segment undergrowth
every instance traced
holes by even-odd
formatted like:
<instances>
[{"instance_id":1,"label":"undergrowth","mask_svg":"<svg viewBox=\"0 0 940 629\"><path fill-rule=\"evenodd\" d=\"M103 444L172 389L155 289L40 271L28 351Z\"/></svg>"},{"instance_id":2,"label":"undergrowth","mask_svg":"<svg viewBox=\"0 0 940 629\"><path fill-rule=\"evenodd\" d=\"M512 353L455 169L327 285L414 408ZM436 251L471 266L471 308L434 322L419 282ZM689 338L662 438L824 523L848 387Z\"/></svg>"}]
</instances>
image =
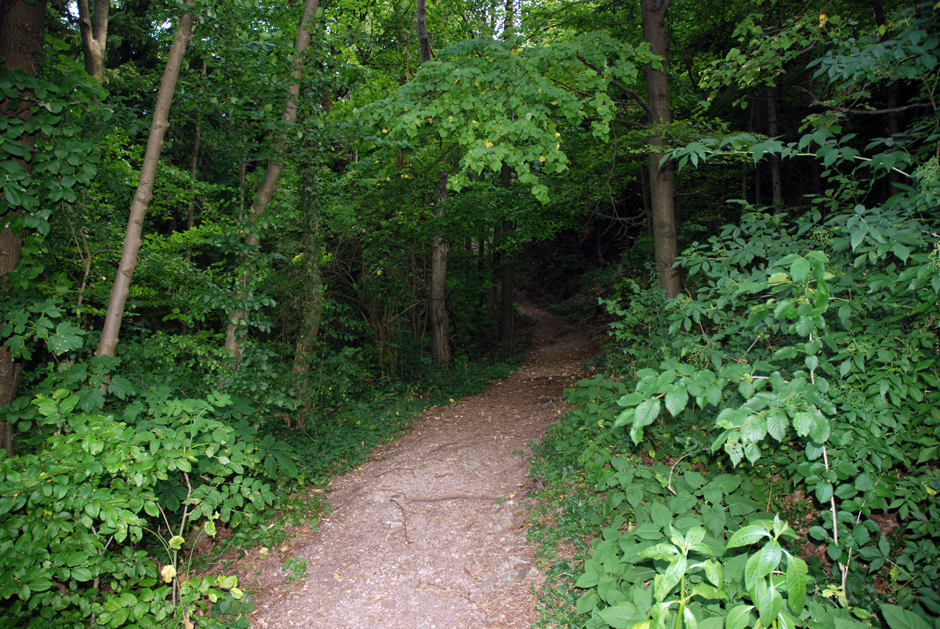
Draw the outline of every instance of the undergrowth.
<instances>
[{"instance_id":1,"label":"undergrowth","mask_svg":"<svg viewBox=\"0 0 940 629\"><path fill-rule=\"evenodd\" d=\"M548 432L532 463L532 472L549 483L530 519L548 580L542 598L541 626L629 629L767 629L862 629L869 626L905 629L939 627L940 514L933 499L940 487L936 455L940 442L935 313L940 283L932 255L933 243L921 224L881 209L822 220L817 214L790 222L780 216L749 214L706 244L691 247L679 263L688 270L694 297L659 304L630 282L619 285L630 305L613 298L604 303L620 320L610 330L624 358L607 364L608 372L580 382L565 393L575 409ZM896 251L854 233L860 229L884 231L890 241L911 243ZM909 259L897 283L887 280L898 268L889 255ZM821 230L831 235L823 241L804 238ZM665 320L644 325L665 310Z\"/></svg>"}]
</instances>

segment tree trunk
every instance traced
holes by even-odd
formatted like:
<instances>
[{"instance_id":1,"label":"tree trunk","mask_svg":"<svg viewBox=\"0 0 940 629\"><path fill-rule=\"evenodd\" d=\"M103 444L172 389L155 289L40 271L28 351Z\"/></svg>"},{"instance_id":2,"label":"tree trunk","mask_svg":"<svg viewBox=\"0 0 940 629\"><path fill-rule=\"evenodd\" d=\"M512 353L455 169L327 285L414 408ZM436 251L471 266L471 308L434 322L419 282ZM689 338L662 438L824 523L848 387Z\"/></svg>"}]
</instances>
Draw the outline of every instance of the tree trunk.
<instances>
[{"instance_id":1,"label":"tree trunk","mask_svg":"<svg viewBox=\"0 0 940 629\"><path fill-rule=\"evenodd\" d=\"M776 153L771 153L770 160L772 201L775 213L780 211L783 205L781 165L780 156ZM777 106L778 89L774 86L767 87L766 99L768 122L768 135L774 139L779 133Z\"/></svg>"},{"instance_id":2,"label":"tree trunk","mask_svg":"<svg viewBox=\"0 0 940 629\"><path fill-rule=\"evenodd\" d=\"M426 0L417 0L415 16L416 30L419 42L421 60L421 64L425 63L431 59L432 54L429 35L426 25Z\"/></svg>"},{"instance_id":3,"label":"tree trunk","mask_svg":"<svg viewBox=\"0 0 940 629\"><path fill-rule=\"evenodd\" d=\"M681 278L677 269L673 268L678 252L673 177L673 164L668 161L660 166L664 156L660 149L668 143L655 128L669 125L672 121L669 103L668 80L669 54L665 20L671 0L642 0L641 4L644 39L653 54L660 56L663 60L661 69L654 68L652 64L647 64L644 69L648 90L648 103L652 114L650 122L655 132L646 140L652 148L646 160L650 178L652 218L657 274L661 287L665 290L667 298L675 298L682 290Z\"/></svg>"},{"instance_id":4,"label":"tree trunk","mask_svg":"<svg viewBox=\"0 0 940 629\"><path fill-rule=\"evenodd\" d=\"M511 356L513 348L514 318L513 279L513 264L504 247L502 260L501 277L501 299L499 335L501 344L505 347ZM504 163L501 169L501 184L507 191L511 184L511 169ZM502 235L503 245L507 243L509 234L513 228L512 220L504 219L502 226ZM511 7L511 3L507 3L507 7Z\"/></svg>"},{"instance_id":5,"label":"tree trunk","mask_svg":"<svg viewBox=\"0 0 940 629\"><path fill-rule=\"evenodd\" d=\"M449 247L436 228L432 237L432 256L430 290L430 315L432 327L432 350L434 364L441 368L449 368L451 359L450 336L450 324L445 302L447 267L447 262ZM446 171L442 171L436 188L435 217L439 218L446 213L445 207L447 199L447 176Z\"/></svg>"},{"instance_id":6,"label":"tree trunk","mask_svg":"<svg viewBox=\"0 0 940 629\"><path fill-rule=\"evenodd\" d=\"M294 46L295 52L294 60L293 79L282 116L282 121L288 125L296 122L301 79L303 75L303 66L302 55L310 45L311 37L308 23L317 11L319 0L306 0ZM261 216L275 193L282 169L281 161L285 151L285 142L282 136L274 145L274 157L268 160L264 177L256 195L255 201L252 205L249 221L253 222ZM238 310L230 313L226 337L225 348L233 358L240 358L241 350L238 338L238 328L243 326L248 314ZM260 246L260 235L250 232L246 236L246 244L250 246ZM243 285L247 284L247 278L242 278Z\"/></svg>"},{"instance_id":7,"label":"tree trunk","mask_svg":"<svg viewBox=\"0 0 940 629\"><path fill-rule=\"evenodd\" d=\"M302 304L303 315L299 337L296 346L293 372L296 376L300 376L295 384L295 390L299 398L304 398L309 388L307 375L310 368L310 355L317 338L320 326L323 294L319 261L319 239L320 217L316 187L316 176L312 168L308 167L303 171L301 186L301 208L305 225L305 247L303 263L304 273L304 293Z\"/></svg>"},{"instance_id":8,"label":"tree trunk","mask_svg":"<svg viewBox=\"0 0 940 629\"><path fill-rule=\"evenodd\" d=\"M501 274L501 294L500 341L511 357L513 351L514 329L514 300L513 296L514 278L514 266L509 256L504 253ZM508 239L508 235L514 228L512 221L504 219L502 229L504 244Z\"/></svg>"},{"instance_id":9,"label":"tree trunk","mask_svg":"<svg viewBox=\"0 0 940 629\"><path fill-rule=\"evenodd\" d=\"M886 85L886 105L889 110L895 110L898 106L897 92L895 84L892 82ZM883 0L872 0L873 11L875 15L876 23L879 27L886 27L886 22L883 4ZM890 137L893 137L900 132L898 111L891 111L887 114L888 130ZM889 171L888 178L889 185L888 194L892 195L900 191L896 184L901 183L900 174L893 169ZM887 37L887 31L879 37L883 39Z\"/></svg>"},{"instance_id":10,"label":"tree trunk","mask_svg":"<svg viewBox=\"0 0 940 629\"><path fill-rule=\"evenodd\" d=\"M501 41L508 41L513 36L514 26L514 4L513 0L505 0L504 11L504 20L503 31L500 37Z\"/></svg>"},{"instance_id":11,"label":"tree trunk","mask_svg":"<svg viewBox=\"0 0 940 629\"><path fill-rule=\"evenodd\" d=\"M95 78L99 86L103 86L103 71L106 54L106 45L110 0L94 0L94 15L90 15L88 0L77 0L79 15L79 23L85 70L90 75Z\"/></svg>"},{"instance_id":12,"label":"tree trunk","mask_svg":"<svg viewBox=\"0 0 940 629\"><path fill-rule=\"evenodd\" d=\"M435 229L432 236L432 253L429 314L431 322L432 342L432 352L434 364L442 368L449 368L451 359L450 336L450 324L446 306L446 281L449 246L441 237L439 231ZM430 38L426 25L426 0L417 0L415 16L416 31L421 51L421 65L431 60ZM447 172L442 170L437 186L434 214L438 219L446 213L447 187Z\"/></svg>"},{"instance_id":13,"label":"tree trunk","mask_svg":"<svg viewBox=\"0 0 940 629\"><path fill-rule=\"evenodd\" d=\"M191 150L190 171L192 190L192 197L190 200L187 212L187 219L186 230L189 231L193 229L196 203L196 186L201 144L201 112L196 116L192 152ZM191 261L192 257L192 252L191 247L187 246L185 257L186 261ZM204 60L202 63L202 74L204 77L208 69ZM200 94L202 91L202 82L200 79Z\"/></svg>"},{"instance_id":14,"label":"tree trunk","mask_svg":"<svg viewBox=\"0 0 940 629\"><path fill-rule=\"evenodd\" d=\"M4 61L4 68L11 72L21 71L29 76L37 72L38 54L43 47L46 10L46 2L42 0L28 3L23 0L15 0L0 6L0 56ZM14 271L19 261L22 247L22 234L15 234L9 226L10 219L21 214L21 210L15 209L0 219L0 290L6 290L6 275ZM0 407L10 405L15 397L22 365L15 362L7 345L1 345L0 350ZM24 122L31 120L30 102L14 98L0 98L0 116L7 118L16 118ZM12 427L6 420L0 420L0 439L8 457L14 456ZM23 134L17 139L29 150L35 149L35 134ZM17 162L28 175L32 172L32 161L16 158ZM0 320L7 320L1 312Z\"/></svg>"},{"instance_id":15,"label":"tree trunk","mask_svg":"<svg viewBox=\"0 0 940 629\"><path fill-rule=\"evenodd\" d=\"M497 314L498 306L498 296L497 275L501 267L501 224L495 224L493 231L493 244L491 248L491 272L489 298L488 302L489 320L489 338L491 343L496 344L499 338L499 319Z\"/></svg>"},{"instance_id":16,"label":"tree trunk","mask_svg":"<svg viewBox=\"0 0 940 629\"><path fill-rule=\"evenodd\" d=\"M168 123L168 115L181 65L192 34L193 16L187 11L180 18L163 76L161 82L138 184L131 207L121 257L110 296L100 341L96 356L114 356L117 345L126 302L137 262L138 251L140 247L143 222L152 198L154 181ZM107 385L103 384L101 389L106 390ZM191 7L195 4L191 2L186 5Z\"/></svg>"}]
</instances>

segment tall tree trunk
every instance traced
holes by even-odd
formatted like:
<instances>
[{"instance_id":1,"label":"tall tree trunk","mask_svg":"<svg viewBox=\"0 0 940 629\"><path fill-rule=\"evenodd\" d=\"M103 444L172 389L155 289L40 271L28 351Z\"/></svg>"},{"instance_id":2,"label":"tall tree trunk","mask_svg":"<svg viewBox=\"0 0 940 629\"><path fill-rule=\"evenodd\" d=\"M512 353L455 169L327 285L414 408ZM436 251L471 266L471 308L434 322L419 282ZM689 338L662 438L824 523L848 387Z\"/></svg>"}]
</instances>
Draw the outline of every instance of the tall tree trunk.
<instances>
[{"instance_id":1,"label":"tall tree trunk","mask_svg":"<svg viewBox=\"0 0 940 629\"><path fill-rule=\"evenodd\" d=\"M435 229L432 236L432 253L429 314L431 322L432 342L432 352L434 364L442 368L449 368L451 359L450 336L450 324L445 301L446 295L447 262L449 247L441 236L439 231ZM426 0L417 0L415 16L416 30L421 52L421 64L428 62L431 57L430 37L426 25ZM447 172L442 170L436 189L436 196L434 214L437 219L446 213L447 187Z\"/></svg>"},{"instance_id":2,"label":"tall tree trunk","mask_svg":"<svg viewBox=\"0 0 940 629\"><path fill-rule=\"evenodd\" d=\"M11 72L20 71L28 75L36 74L38 55L43 45L46 9L46 0L38 0L28 3L23 0L15 0L0 6L0 56L4 61L4 68ZM10 220L22 214L21 210L15 209L0 218L0 290L5 290L7 282L5 276L15 270L20 258L22 246L22 233L16 234L9 226ZM22 365L15 362L7 345L1 345L0 350L0 407L10 405L15 397ZM14 97L0 99L0 116L7 118L16 118L24 122L31 120L30 101ZM13 428L6 420L0 420L0 439L8 457L14 455ZM17 140L30 151L35 148L35 134L21 134ZM17 162L28 175L32 172L32 161L16 158ZM0 320L7 320L1 312Z\"/></svg>"},{"instance_id":3,"label":"tall tree trunk","mask_svg":"<svg viewBox=\"0 0 940 629\"><path fill-rule=\"evenodd\" d=\"M500 38L504 41L508 41L513 36L514 26L514 4L513 0L505 0L504 11L504 20L503 31Z\"/></svg>"},{"instance_id":4,"label":"tall tree trunk","mask_svg":"<svg viewBox=\"0 0 940 629\"><path fill-rule=\"evenodd\" d=\"M652 214L649 185L649 168L644 168L641 163L640 170L641 187L646 229L646 248L644 261L644 265L649 263L654 259L655 251L653 245L654 241L652 223Z\"/></svg>"},{"instance_id":5,"label":"tall tree trunk","mask_svg":"<svg viewBox=\"0 0 940 629\"><path fill-rule=\"evenodd\" d=\"M309 24L318 8L319 0L306 0L294 46L295 52L292 79L282 116L282 122L289 124L296 122L301 79L303 75L303 66L302 55L309 47L311 39ZM264 177L251 207L250 221L255 221L262 215L275 193L282 169L281 160L286 149L284 137L280 137L274 145L274 157L268 160ZM249 315L243 311L237 310L230 313L226 337L225 348L233 358L240 358L241 349L238 337L238 328L243 326ZM260 246L260 235L250 232L246 236L245 243L250 246ZM242 285L247 285L247 278L241 278Z\"/></svg>"},{"instance_id":6,"label":"tall tree trunk","mask_svg":"<svg viewBox=\"0 0 940 629\"><path fill-rule=\"evenodd\" d=\"M499 328L500 342L511 355L513 348L514 318L513 279L513 266L511 258L504 249L502 260L501 277L501 293L500 324ZM507 192L511 184L511 168L504 163L501 168L501 184ZM502 239L504 244L508 241L508 237L513 228L512 220L504 219L502 226ZM511 8L511 1L506 5Z\"/></svg>"},{"instance_id":7,"label":"tall tree trunk","mask_svg":"<svg viewBox=\"0 0 940 629\"><path fill-rule=\"evenodd\" d=\"M500 342L511 355L513 350L514 320L514 300L513 296L514 284L514 266L510 257L504 253L501 274ZM507 242L509 233L514 229L513 221L504 220L502 228L503 242Z\"/></svg>"},{"instance_id":8,"label":"tall tree trunk","mask_svg":"<svg viewBox=\"0 0 940 629\"><path fill-rule=\"evenodd\" d=\"M85 69L87 73L96 79L99 86L103 86L103 71L106 54L106 45L110 0L94 0L94 15L90 14L88 0L77 0L81 41Z\"/></svg>"},{"instance_id":9,"label":"tall tree trunk","mask_svg":"<svg viewBox=\"0 0 940 629\"><path fill-rule=\"evenodd\" d=\"M657 274L661 287L665 290L667 298L674 298L681 292L682 284L678 270L673 268L678 255L677 234L673 181L674 177L673 165L669 160L660 165L664 156L662 149L668 143L656 130L646 141L652 148L646 160L650 178L652 218ZM641 4L644 39L653 54L660 56L663 61L659 70L648 63L644 69L648 90L648 102L651 112L650 124L655 128L671 124L668 84L669 52L665 21L671 0L642 0Z\"/></svg>"},{"instance_id":10,"label":"tall tree trunk","mask_svg":"<svg viewBox=\"0 0 940 629\"><path fill-rule=\"evenodd\" d=\"M489 313L489 335L490 342L494 344L498 342L499 334L499 319L497 314L498 306L498 279L497 275L501 268L501 255L502 235L501 225L497 223L493 229L493 244L491 248L491 273L488 309Z\"/></svg>"},{"instance_id":11,"label":"tall tree trunk","mask_svg":"<svg viewBox=\"0 0 940 629\"><path fill-rule=\"evenodd\" d=\"M123 244L122 254L111 292L100 341L96 356L114 356L117 345L126 302L137 262L141 239L143 223L152 198L154 181L168 123L168 115L181 65L188 45L192 36L193 15L187 11L180 18L161 82L138 184L131 207ZM193 7L194 3L190 1L186 6ZM103 384L102 389L106 390L107 385Z\"/></svg>"},{"instance_id":12,"label":"tall tree trunk","mask_svg":"<svg viewBox=\"0 0 940 629\"><path fill-rule=\"evenodd\" d=\"M417 0L415 16L416 30L419 42L421 58L421 64L425 63L431 59L432 53L430 43L430 38L426 24L426 0Z\"/></svg>"},{"instance_id":13,"label":"tall tree trunk","mask_svg":"<svg viewBox=\"0 0 940 629\"><path fill-rule=\"evenodd\" d=\"M439 231L435 228L432 238L432 255L430 293L430 313L432 333L432 350L434 364L441 368L449 368L451 359L450 336L450 324L445 302L446 294L447 263L449 247L441 236ZM447 171L442 171L436 188L435 217L439 218L446 213L445 207L447 199Z\"/></svg>"},{"instance_id":14,"label":"tall tree trunk","mask_svg":"<svg viewBox=\"0 0 940 629\"><path fill-rule=\"evenodd\" d=\"M319 259L319 243L320 216L316 186L316 175L312 167L307 167L302 174L301 189L301 209L304 221L305 242L303 263L304 273L304 293L302 299L302 308L303 316L296 345L293 372L299 378L295 385L295 390L299 398L303 399L308 391L309 385L307 375L310 368L310 357L320 329L323 295Z\"/></svg>"},{"instance_id":15,"label":"tall tree trunk","mask_svg":"<svg viewBox=\"0 0 940 629\"><path fill-rule=\"evenodd\" d=\"M896 110L898 106L897 94L895 82L891 82L886 85L886 105L889 110ZM886 27L887 25L883 5L883 0L872 0L872 5L876 20L876 24L880 27ZM900 131L898 111L890 111L887 115L888 131L892 138ZM901 180L898 172L893 169L888 174L889 189L887 194L891 195L896 194L900 189L896 186ZM887 31L879 37L883 39L887 36Z\"/></svg>"},{"instance_id":16,"label":"tall tree trunk","mask_svg":"<svg viewBox=\"0 0 940 629\"><path fill-rule=\"evenodd\" d=\"M770 160L772 200L775 214L781 210L783 203L781 165L780 156L776 153L772 153ZM778 91L776 86L769 86L766 92L766 101L768 121L768 135L775 138L779 133L777 106Z\"/></svg>"},{"instance_id":17,"label":"tall tree trunk","mask_svg":"<svg viewBox=\"0 0 940 629\"><path fill-rule=\"evenodd\" d=\"M190 171L192 190L192 197L190 200L187 212L187 218L186 231L193 230L194 223L196 200L196 187L201 144L201 111L196 116L192 152L191 150ZM192 252L191 247L187 246L185 257L186 261L191 261L192 257ZM205 61L203 59L201 71L203 76L205 76L207 69ZM199 92L202 93L202 82L200 79L200 87Z\"/></svg>"}]
</instances>

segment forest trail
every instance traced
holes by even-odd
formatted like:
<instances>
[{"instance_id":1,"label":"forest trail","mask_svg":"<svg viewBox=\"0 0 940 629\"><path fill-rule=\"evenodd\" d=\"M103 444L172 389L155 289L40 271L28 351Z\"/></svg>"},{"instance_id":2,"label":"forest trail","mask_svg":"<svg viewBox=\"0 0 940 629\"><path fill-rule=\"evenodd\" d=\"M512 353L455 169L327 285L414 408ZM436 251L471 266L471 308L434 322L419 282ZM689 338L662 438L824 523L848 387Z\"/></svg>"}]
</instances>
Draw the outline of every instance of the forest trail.
<instances>
[{"instance_id":1,"label":"forest trail","mask_svg":"<svg viewBox=\"0 0 940 629\"><path fill-rule=\"evenodd\" d=\"M582 365L591 354L591 343L585 331L527 302L521 310L538 321L530 331L532 342L525 364L514 375L450 406L428 408L405 436L381 449L373 460L335 480L329 500L334 509L317 532L293 539L280 561L296 556L307 561L307 578L255 596L256 610L251 616L253 627L272 629L300 628L437 629L529 626L536 619L530 585L542 579L522 523L526 486L526 443L539 438L564 409L563 387L579 377ZM290 572L271 575L282 581Z\"/></svg>"}]
</instances>

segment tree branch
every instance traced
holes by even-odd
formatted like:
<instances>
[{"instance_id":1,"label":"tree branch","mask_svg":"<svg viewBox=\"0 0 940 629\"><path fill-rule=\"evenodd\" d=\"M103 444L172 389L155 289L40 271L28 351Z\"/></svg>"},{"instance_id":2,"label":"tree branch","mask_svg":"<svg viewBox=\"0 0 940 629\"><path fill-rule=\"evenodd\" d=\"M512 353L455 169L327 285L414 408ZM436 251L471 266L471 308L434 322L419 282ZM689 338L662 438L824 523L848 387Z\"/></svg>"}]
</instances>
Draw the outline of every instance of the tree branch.
<instances>
[{"instance_id":1,"label":"tree branch","mask_svg":"<svg viewBox=\"0 0 940 629\"><path fill-rule=\"evenodd\" d=\"M656 118L649 104L635 91L627 87L615 80L611 79L610 84L616 87L635 101L643 108L652 121ZM577 59L590 68L599 74L603 74L602 70L596 66L588 62L583 55L578 54Z\"/></svg>"}]
</instances>

